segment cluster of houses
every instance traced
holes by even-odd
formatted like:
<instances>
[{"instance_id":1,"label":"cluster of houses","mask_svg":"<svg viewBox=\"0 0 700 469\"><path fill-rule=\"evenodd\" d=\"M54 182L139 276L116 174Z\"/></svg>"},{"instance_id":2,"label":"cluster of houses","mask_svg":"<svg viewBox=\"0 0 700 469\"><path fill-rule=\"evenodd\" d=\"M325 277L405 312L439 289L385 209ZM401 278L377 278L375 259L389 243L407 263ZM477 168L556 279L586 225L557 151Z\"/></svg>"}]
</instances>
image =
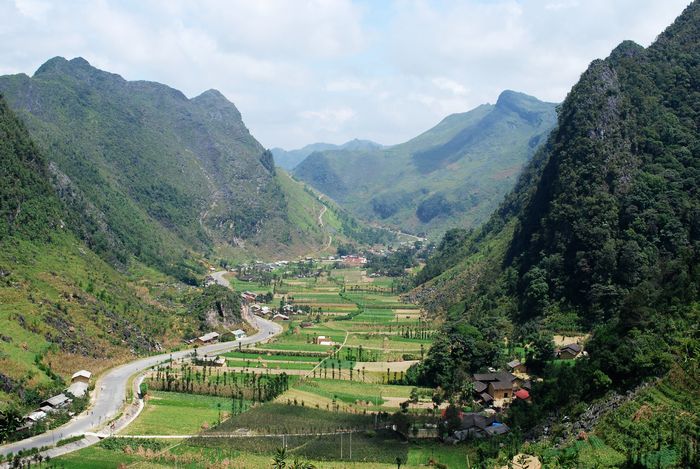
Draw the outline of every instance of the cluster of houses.
<instances>
[{"instance_id":1,"label":"cluster of houses","mask_svg":"<svg viewBox=\"0 0 700 469\"><path fill-rule=\"evenodd\" d=\"M523 372L518 373L519 376L508 371L497 371L499 372L477 373L473 375L472 380L473 391L477 401L482 403L486 407L490 407L498 409L502 409L509 406L514 400L518 399L529 401L531 388L531 382ZM511 363L518 367L522 366L517 360Z\"/></svg>"},{"instance_id":2,"label":"cluster of houses","mask_svg":"<svg viewBox=\"0 0 700 469\"><path fill-rule=\"evenodd\" d=\"M265 318L270 318L273 320L289 320L292 315L300 315L304 313L301 309L296 308L290 304L285 304L278 310L266 306L255 303L250 306L251 311L256 315Z\"/></svg>"},{"instance_id":3,"label":"cluster of houses","mask_svg":"<svg viewBox=\"0 0 700 469\"><path fill-rule=\"evenodd\" d=\"M460 429L454 433L454 439L463 440L474 437L479 438L507 433L509 429L507 425L497 421L496 417L497 411L504 409L517 400L529 402L531 398L532 384L528 375L526 365L515 359L507 363L507 371L498 371L491 369L486 373L477 373L472 376L472 387L475 401L483 405L484 411L480 413L471 412L458 414L461 420ZM585 355L582 345L575 343L563 346L555 351L556 358L563 359L575 359Z\"/></svg>"},{"instance_id":4,"label":"cluster of houses","mask_svg":"<svg viewBox=\"0 0 700 469\"><path fill-rule=\"evenodd\" d=\"M366 257L354 254L349 255L340 256L340 262L346 265L351 266L361 266L367 264L368 261Z\"/></svg>"},{"instance_id":5,"label":"cluster of houses","mask_svg":"<svg viewBox=\"0 0 700 469\"><path fill-rule=\"evenodd\" d=\"M25 430L33 426L53 413L58 412L68 407L74 398L79 398L87 395L90 381L92 374L86 370L80 370L72 375L70 386L62 393L54 396L40 403L40 407L24 417L24 423L18 430Z\"/></svg>"}]
</instances>

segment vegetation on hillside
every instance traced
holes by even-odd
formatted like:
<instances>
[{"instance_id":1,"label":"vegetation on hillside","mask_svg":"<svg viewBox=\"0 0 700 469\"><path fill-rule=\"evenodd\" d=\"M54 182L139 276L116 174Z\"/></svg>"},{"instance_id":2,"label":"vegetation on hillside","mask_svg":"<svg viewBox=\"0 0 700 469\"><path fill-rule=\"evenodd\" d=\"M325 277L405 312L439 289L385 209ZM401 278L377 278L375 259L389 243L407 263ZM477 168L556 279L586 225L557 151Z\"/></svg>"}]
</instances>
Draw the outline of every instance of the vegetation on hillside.
<instances>
[{"instance_id":1,"label":"vegetation on hillside","mask_svg":"<svg viewBox=\"0 0 700 469\"><path fill-rule=\"evenodd\" d=\"M506 327L490 340L501 341L506 337L532 346L542 342L537 338L561 331L592 331L586 356L570 367L545 368L545 384L535 392L540 403L522 408L517 424L529 429L554 411L571 412L576 403L601 397L611 390L625 390L647 379L665 376L671 368L694 384L698 379L700 252L699 140L700 102L698 95L700 5L696 2L647 49L625 41L605 60L595 60L561 106L557 128L522 176L520 182L484 228L470 233L451 232L419 279L426 282L415 294L453 319L445 331L457 331L456 340L464 341L494 329L480 324L504 321L515 324L512 335ZM482 368L480 342L469 343L465 351L445 357L438 340L418 374L420 379L455 390L461 380L458 371ZM670 449L680 454L683 445L699 435L698 421L690 421L686 439L660 437L656 450ZM628 458L642 458L629 447ZM646 441L639 451L652 451Z\"/></svg>"},{"instance_id":2,"label":"vegetation on hillside","mask_svg":"<svg viewBox=\"0 0 700 469\"><path fill-rule=\"evenodd\" d=\"M64 390L67 378L78 369L87 368L96 373L116 362L132 357L137 353L156 350L165 344L180 340L180 330L193 320L177 315L176 296L161 302L157 291L142 287L155 278L160 282L162 291L168 289L162 278L145 268L140 272L138 285L98 257L68 229L72 214L53 189L51 173L42 154L32 142L24 126L9 109L4 100L0 100L0 202L0 319L0 410L11 416L34 408L43 400ZM11 434L14 429L2 428Z\"/></svg>"},{"instance_id":3,"label":"vegetation on hillside","mask_svg":"<svg viewBox=\"0 0 700 469\"><path fill-rule=\"evenodd\" d=\"M366 147L316 150L294 169L294 175L333 198L340 204L362 218L376 221L415 233L442 234L447 227L476 227L485 220L507 191L511 189L521 168L545 139L555 120L554 104L541 102L523 94L505 90L494 105L482 105L469 112L449 116L433 128L405 143L387 148Z\"/></svg>"}]
</instances>

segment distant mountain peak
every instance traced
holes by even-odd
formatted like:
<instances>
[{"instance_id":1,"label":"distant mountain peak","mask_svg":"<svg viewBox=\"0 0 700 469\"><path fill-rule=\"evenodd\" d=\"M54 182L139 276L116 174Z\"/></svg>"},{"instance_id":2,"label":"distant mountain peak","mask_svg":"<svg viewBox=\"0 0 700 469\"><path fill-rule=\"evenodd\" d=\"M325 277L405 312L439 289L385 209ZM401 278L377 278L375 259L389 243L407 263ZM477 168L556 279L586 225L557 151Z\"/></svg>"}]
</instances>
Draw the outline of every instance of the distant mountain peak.
<instances>
[{"instance_id":1,"label":"distant mountain peak","mask_svg":"<svg viewBox=\"0 0 700 469\"><path fill-rule=\"evenodd\" d=\"M534 97L521 92L517 92L512 90L505 90L500 93L495 106L498 108L506 108L521 107L532 104L541 104L543 102Z\"/></svg>"},{"instance_id":2,"label":"distant mountain peak","mask_svg":"<svg viewBox=\"0 0 700 469\"><path fill-rule=\"evenodd\" d=\"M229 102L227 98L219 91L215 89L212 88L205 91L198 96L192 99L199 99L197 98L206 99L214 99L223 100Z\"/></svg>"}]
</instances>

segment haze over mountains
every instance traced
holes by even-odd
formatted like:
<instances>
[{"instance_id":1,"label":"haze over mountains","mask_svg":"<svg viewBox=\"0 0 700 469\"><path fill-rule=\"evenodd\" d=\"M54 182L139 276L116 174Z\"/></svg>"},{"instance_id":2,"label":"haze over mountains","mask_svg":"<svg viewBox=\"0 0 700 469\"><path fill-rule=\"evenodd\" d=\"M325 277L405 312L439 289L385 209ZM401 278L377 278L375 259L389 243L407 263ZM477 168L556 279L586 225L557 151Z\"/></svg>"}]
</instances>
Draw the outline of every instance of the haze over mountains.
<instances>
[{"instance_id":1,"label":"haze over mountains","mask_svg":"<svg viewBox=\"0 0 700 469\"><path fill-rule=\"evenodd\" d=\"M272 148L271 150L276 164L281 167L289 171L293 170L301 162L312 153L321 151L332 150L353 150L358 151L380 149L383 145L367 140L354 139L340 145L325 143L315 143L307 145L299 149L287 151L281 148Z\"/></svg>"},{"instance_id":2,"label":"haze over mountains","mask_svg":"<svg viewBox=\"0 0 700 469\"><path fill-rule=\"evenodd\" d=\"M512 91L504 91L495 104L485 104L465 113L450 115L433 128L402 144L384 148L350 148L316 149L293 169L294 176L328 195L361 218L389 225L413 233L440 235L452 227L475 227L485 220L514 183L522 167L546 138L556 119L555 104L542 102L530 96Z\"/></svg>"}]
</instances>

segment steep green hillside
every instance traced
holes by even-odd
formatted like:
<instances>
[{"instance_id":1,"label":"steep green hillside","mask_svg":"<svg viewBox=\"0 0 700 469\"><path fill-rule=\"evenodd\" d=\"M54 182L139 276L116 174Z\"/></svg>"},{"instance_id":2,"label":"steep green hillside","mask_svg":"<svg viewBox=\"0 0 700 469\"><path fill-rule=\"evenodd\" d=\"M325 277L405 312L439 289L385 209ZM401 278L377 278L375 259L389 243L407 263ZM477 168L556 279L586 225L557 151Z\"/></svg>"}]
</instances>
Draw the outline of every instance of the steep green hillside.
<instances>
[{"instance_id":1,"label":"steep green hillside","mask_svg":"<svg viewBox=\"0 0 700 469\"><path fill-rule=\"evenodd\" d=\"M648 379L654 385L640 400L666 393L669 380L686 383L676 389L678 402L697 399L700 341L700 109L700 3L694 2L647 50L630 42L621 43L607 59L594 61L562 105L557 127L523 174L517 186L485 226L474 232L451 232L419 278L423 284L414 293L436 311L446 311L451 319L423 365L413 370L418 378L456 391L464 375L484 366L486 362L501 363L507 356L484 345L502 342L505 336L528 349L528 368L543 375L544 381L533 389L533 404L515 407L512 424L527 431L552 415L576 417L586 409L580 403L600 398L610 391L625 391ZM673 409L684 429L682 437L666 415L667 406L646 403L641 416L628 413L640 409L633 404L622 408L626 415L604 419L601 435L635 467L693 466L697 461L696 441L700 432L699 421ZM569 366L549 364L551 339L554 332L592 333L586 345L588 355ZM635 445L625 445L624 431L637 432ZM647 425L643 420L661 422L658 426ZM604 431L614 425L614 435Z\"/></svg>"},{"instance_id":2,"label":"steep green hillside","mask_svg":"<svg viewBox=\"0 0 700 469\"><path fill-rule=\"evenodd\" d=\"M311 154L293 170L295 177L307 182L362 218L376 221L415 233L442 234L446 229L454 227L474 227L485 221L507 192L512 188L521 169L547 135L555 121L555 106L520 93L504 91L495 105L482 105L469 112L449 116L433 128L406 143L382 149L332 150L318 151Z\"/></svg>"},{"instance_id":3,"label":"steep green hillside","mask_svg":"<svg viewBox=\"0 0 700 469\"><path fill-rule=\"evenodd\" d=\"M238 246L219 246L215 253L216 257L229 264L260 259L284 260L294 256L334 255L339 244L362 246L391 243L396 240L396 236L388 230L363 223L321 194L293 178L279 167L276 171L276 180L282 190L284 203L287 207L288 226L292 235L287 245L281 246L265 241L254 240Z\"/></svg>"},{"instance_id":4,"label":"steep green hillside","mask_svg":"<svg viewBox=\"0 0 700 469\"><path fill-rule=\"evenodd\" d=\"M302 234L289 221L283 190L276 178L272 156L249 134L237 109L217 91L210 90L192 99L167 86L150 82L129 82L116 75L96 69L82 59L53 58L39 68L33 77L19 75L0 77L0 90L27 125L32 136L51 163L50 168L59 183L62 199L71 206L71 211L88 215L99 223L87 223L79 229L95 238L91 246L105 258L126 264L131 254L151 265L186 279L195 265L186 260L190 252L205 253L219 246L262 246L279 251L296 248Z\"/></svg>"},{"instance_id":5,"label":"steep green hillside","mask_svg":"<svg viewBox=\"0 0 700 469\"><path fill-rule=\"evenodd\" d=\"M283 168L288 171L292 170L306 158L310 154L318 151L333 150L350 150L354 151L373 150L382 148L383 146L372 141L355 139L341 145L337 145L325 143L316 143L307 145L302 148L288 151L281 148L275 148L271 149L276 165Z\"/></svg>"},{"instance_id":6,"label":"steep green hillside","mask_svg":"<svg viewBox=\"0 0 700 469\"><path fill-rule=\"evenodd\" d=\"M4 99L0 99L0 235L0 411L12 405L25 409L33 407L53 392L64 389L63 381L79 368L87 368L97 373L111 364L128 359L136 354L179 342L184 328L196 326L196 320L180 314L175 298L184 287L133 262L131 274L125 275L117 271L94 253L74 236L76 220L57 196L52 185L53 178L41 153L33 143L24 127L9 109ZM158 299L158 289L150 290L157 282L161 291L168 290L169 300Z\"/></svg>"}]
</instances>

